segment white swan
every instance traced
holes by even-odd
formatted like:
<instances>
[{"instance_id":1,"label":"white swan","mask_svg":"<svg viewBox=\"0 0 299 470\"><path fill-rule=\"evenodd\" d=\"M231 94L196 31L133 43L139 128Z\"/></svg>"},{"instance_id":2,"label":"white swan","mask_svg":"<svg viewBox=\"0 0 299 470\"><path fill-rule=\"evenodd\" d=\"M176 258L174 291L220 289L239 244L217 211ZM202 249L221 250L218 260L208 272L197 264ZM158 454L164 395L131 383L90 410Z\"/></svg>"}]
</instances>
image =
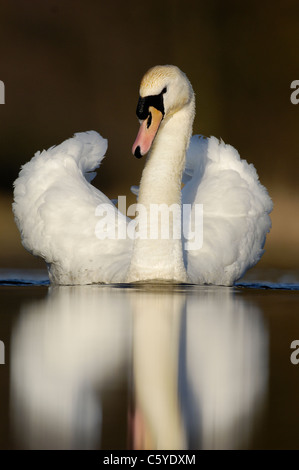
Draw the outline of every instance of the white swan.
<instances>
[{"instance_id":1,"label":"white swan","mask_svg":"<svg viewBox=\"0 0 299 470\"><path fill-rule=\"evenodd\" d=\"M61 284L115 283L154 280L231 285L261 258L266 235L272 225L269 215L272 209L272 202L265 188L260 184L255 168L240 158L236 150L213 137L208 139L195 136L190 140L195 112L195 98L192 87L185 74L175 66L155 66L147 72L141 82L137 114L142 125L132 149L136 157L149 153L140 183L138 200L139 212L135 222L137 236L132 237L132 222L123 216L106 196L90 183L106 151L107 143L96 131L80 133L58 146L37 154L23 167L15 183L13 209L24 247L32 253L46 259L51 282ZM169 213L166 221L158 218L158 235L150 236L151 224L148 219L150 210L155 204L159 207L190 207L184 219L186 234L175 212ZM186 243L196 227L200 232L203 226L203 241L189 250ZM179 224L180 236L163 237L162 232L166 222L172 230ZM122 236L110 237L111 225ZM201 217L198 207L203 207L203 224ZM99 208L105 207L105 218ZM182 181L186 184L181 192Z\"/></svg>"}]
</instances>

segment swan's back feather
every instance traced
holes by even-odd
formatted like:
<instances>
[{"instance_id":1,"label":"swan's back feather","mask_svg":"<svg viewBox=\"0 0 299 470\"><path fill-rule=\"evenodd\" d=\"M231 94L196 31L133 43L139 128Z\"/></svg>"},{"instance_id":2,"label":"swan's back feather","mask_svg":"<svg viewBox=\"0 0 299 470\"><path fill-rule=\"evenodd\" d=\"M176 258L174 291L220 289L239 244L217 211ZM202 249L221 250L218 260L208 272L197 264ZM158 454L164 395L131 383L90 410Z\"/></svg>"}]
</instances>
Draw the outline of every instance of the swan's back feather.
<instances>
[{"instance_id":1,"label":"swan's back feather","mask_svg":"<svg viewBox=\"0 0 299 470\"><path fill-rule=\"evenodd\" d=\"M107 148L107 142L95 131L77 134L72 138L55 147L36 153L32 160L23 166L18 178L15 182L13 210L17 224L20 230L23 244L28 251L45 259L49 266L49 274L52 281L62 284L80 284L96 282L117 282L124 279L131 254L132 244L130 240L99 240L95 234L96 226L100 219L96 214L96 208L101 204L108 204L110 216L115 216L116 223L127 224L124 217L117 219L118 211L105 195L89 183L95 174L94 170L99 167Z\"/></svg>"},{"instance_id":2,"label":"swan's back feather","mask_svg":"<svg viewBox=\"0 0 299 470\"><path fill-rule=\"evenodd\" d=\"M186 163L187 173L192 176L185 186L182 191L182 203L192 205L192 216L195 216L195 204L203 204L203 244L201 249L185 252L185 260L189 277L192 282L214 284L229 285L242 276L244 272L258 261L262 255L266 235L271 227L271 221L269 215L272 209L272 202L266 190L260 183L254 166L241 159L236 149L213 137L206 139L195 135L191 140Z\"/></svg>"},{"instance_id":3,"label":"swan's back feather","mask_svg":"<svg viewBox=\"0 0 299 470\"><path fill-rule=\"evenodd\" d=\"M199 135L194 135L190 140L189 146L186 153L186 159L182 182L185 184L192 178L195 171L202 176L203 173L206 166L207 154L208 140L205 136Z\"/></svg>"}]
</instances>

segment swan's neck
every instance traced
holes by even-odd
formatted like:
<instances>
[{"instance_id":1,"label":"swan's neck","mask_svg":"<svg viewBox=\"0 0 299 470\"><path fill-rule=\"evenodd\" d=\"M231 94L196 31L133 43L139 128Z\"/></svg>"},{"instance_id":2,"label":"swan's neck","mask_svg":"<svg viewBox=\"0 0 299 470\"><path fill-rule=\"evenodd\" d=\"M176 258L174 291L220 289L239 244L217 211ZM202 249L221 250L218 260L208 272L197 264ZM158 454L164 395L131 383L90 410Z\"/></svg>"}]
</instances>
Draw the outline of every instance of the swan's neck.
<instances>
[{"instance_id":1,"label":"swan's neck","mask_svg":"<svg viewBox=\"0 0 299 470\"><path fill-rule=\"evenodd\" d=\"M187 282L187 275L183 260L183 252L181 234L181 186L182 174L185 163L186 151L191 135L194 116L194 99L188 105L165 119L162 123L154 142L141 178L138 202L139 208L136 229L139 234L135 239L133 253L128 275L128 282L150 279L159 279L183 282Z\"/></svg>"}]
</instances>

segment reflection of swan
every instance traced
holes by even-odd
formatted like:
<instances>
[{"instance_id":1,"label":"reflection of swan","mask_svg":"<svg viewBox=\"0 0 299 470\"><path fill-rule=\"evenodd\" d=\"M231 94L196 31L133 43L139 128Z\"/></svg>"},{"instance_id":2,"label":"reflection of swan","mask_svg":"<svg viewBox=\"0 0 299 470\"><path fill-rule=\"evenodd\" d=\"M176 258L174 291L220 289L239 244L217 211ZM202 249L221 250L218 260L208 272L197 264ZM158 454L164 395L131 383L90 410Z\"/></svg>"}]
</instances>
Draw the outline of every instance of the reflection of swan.
<instances>
[{"instance_id":1,"label":"reflection of swan","mask_svg":"<svg viewBox=\"0 0 299 470\"><path fill-rule=\"evenodd\" d=\"M93 286L81 286L79 287L55 287L45 300L33 303L23 309L22 315L13 339L12 370L12 379L13 389L11 398L14 427L20 442L31 448L94 448L99 446L101 437L100 431L104 421L106 432L116 432L109 429L111 418L107 420L103 412L101 402L105 399L106 408L110 408L113 397L119 398L119 388L126 388L127 371L126 367L129 359L130 331L130 314L123 295L116 291L111 297L111 289Z\"/></svg>"},{"instance_id":2,"label":"reflection of swan","mask_svg":"<svg viewBox=\"0 0 299 470\"><path fill-rule=\"evenodd\" d=\"M179 344L182 316L185 303L185 295L176 292L172 293L154 290L147 292L142 291L130 293L133 317L133 362L135 397L135 404L132 434L135 449L186 449L185 434L179 401L178 388L178 371Z\"/></svg>"},{"instance_id":3,"label":"reflection of swan","mask_svg":"<svg viewBox=\"0 0 299 470\"><path fill-rule=\"evenodd\" d=\"M44 258L48 264L51 281L62 284L85 284L97 282L117 282L156 279L230 285L259 260L267 232L271 225L269 214L273 206L265 188L260 185L255 169L240 158L236 150L213 138L208 139L192 138L186 159L186 150L189 144L195 109L195 98L190 82L178 68L173 66L158 66L147 72L141 83L137 113L141 126L132 151L138 157L150 152L141 180L139 195L139 209L134 244L127 229L131 222L119 213L111 201L89 183L106 150L106 141L95 132L77 134L60 145L38 154L24 166L15 184L15 196L14 211L24 246L31 252ZM153 215L152 206L164 204L170 210L163 221ZM201 239L202 230L201 213L196 210L203 203L203 246ZM186 184L181 194L182 174L185 167L184 180ZM199 231L199 236L195 244L193 239ZM181 201L185 204L181 212ZM105 208L105 214L98 207Z\"/></svg>"},{"instance_id":4,"label":"reflection of swan","mask_svg":"<svg viewBox=\"0 0 299 470\"><path fill-rule=\"evenodd\" d=\"M189 393L186 389L185 412L190 444L193 448L197 448L199 444L203 449L228 449L234 447L247 447L250 443L251 432L254 421L252 413L261 410L268 378L268 338L260 312L255 306L245 302L238 296L233 298L232 293L223 288L211 289L190 298L187 307L186 336L186 358ZM196 406L189 405L196 402Z\"/></svg>"},{"instance_id":5,"label":"reflection of swan","mask_svg":"<svg viewBox=\"0 0 299 470\"><path fill-rule=\"evenodd\" d=\"M46 299L24 306L13 332L11 347L11 410L12 426L21 446L27 448L121 448L125 446L129 401L135 405L129 421L135 447L156 449L219 448L231 448L246 447L257 412L261 406L267 384L267 335L259 310L225 288L159 288L117 289L109 287L86 286L54 288ZM134 400L127 400L132 389Z\"/></svg>"},{"instance_id":6,"label":"reflection of swan","mask_svg":"<svg viewBox=\"0 0 299 470\"><path fill-rule=\"evenodd\" d=\"M224 449L244 447L249 445L255 414L262 406L268 374L267 335L258 309L239 298L234 298L231 292L225 289L209 289L189 292L187 296L161 294L157 296L143 293L132 293L131 301L134 313L133 330L133 355L136 393L137 435L133 441L145 448L162 448Z\"/></svg>"}]
</instances>

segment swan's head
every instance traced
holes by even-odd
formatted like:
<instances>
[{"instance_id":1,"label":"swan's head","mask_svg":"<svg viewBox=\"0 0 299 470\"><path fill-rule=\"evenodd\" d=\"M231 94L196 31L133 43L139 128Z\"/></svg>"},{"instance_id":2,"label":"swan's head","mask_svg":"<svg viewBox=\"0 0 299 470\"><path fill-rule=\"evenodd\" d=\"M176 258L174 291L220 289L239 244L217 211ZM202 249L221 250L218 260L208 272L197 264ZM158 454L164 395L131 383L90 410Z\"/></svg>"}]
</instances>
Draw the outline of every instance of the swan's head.
<instances>
[{"instance_id":1,"label":"swan's head","mask_svg":"<svg viewBox=\"0 0 299 470\"><path fill-rule=\"evenodd\" d=\"M142 79L140 87L140 95L137 107L136 113L141 125L139 132L133 146L132 151L135 156L139 158L148 153L163 120L165 121L178 111L191 102L194 96L191 84L186 76L178 67L171 65L157 66L152 68L146 73Z\"/></svg>"}]
</instances>

